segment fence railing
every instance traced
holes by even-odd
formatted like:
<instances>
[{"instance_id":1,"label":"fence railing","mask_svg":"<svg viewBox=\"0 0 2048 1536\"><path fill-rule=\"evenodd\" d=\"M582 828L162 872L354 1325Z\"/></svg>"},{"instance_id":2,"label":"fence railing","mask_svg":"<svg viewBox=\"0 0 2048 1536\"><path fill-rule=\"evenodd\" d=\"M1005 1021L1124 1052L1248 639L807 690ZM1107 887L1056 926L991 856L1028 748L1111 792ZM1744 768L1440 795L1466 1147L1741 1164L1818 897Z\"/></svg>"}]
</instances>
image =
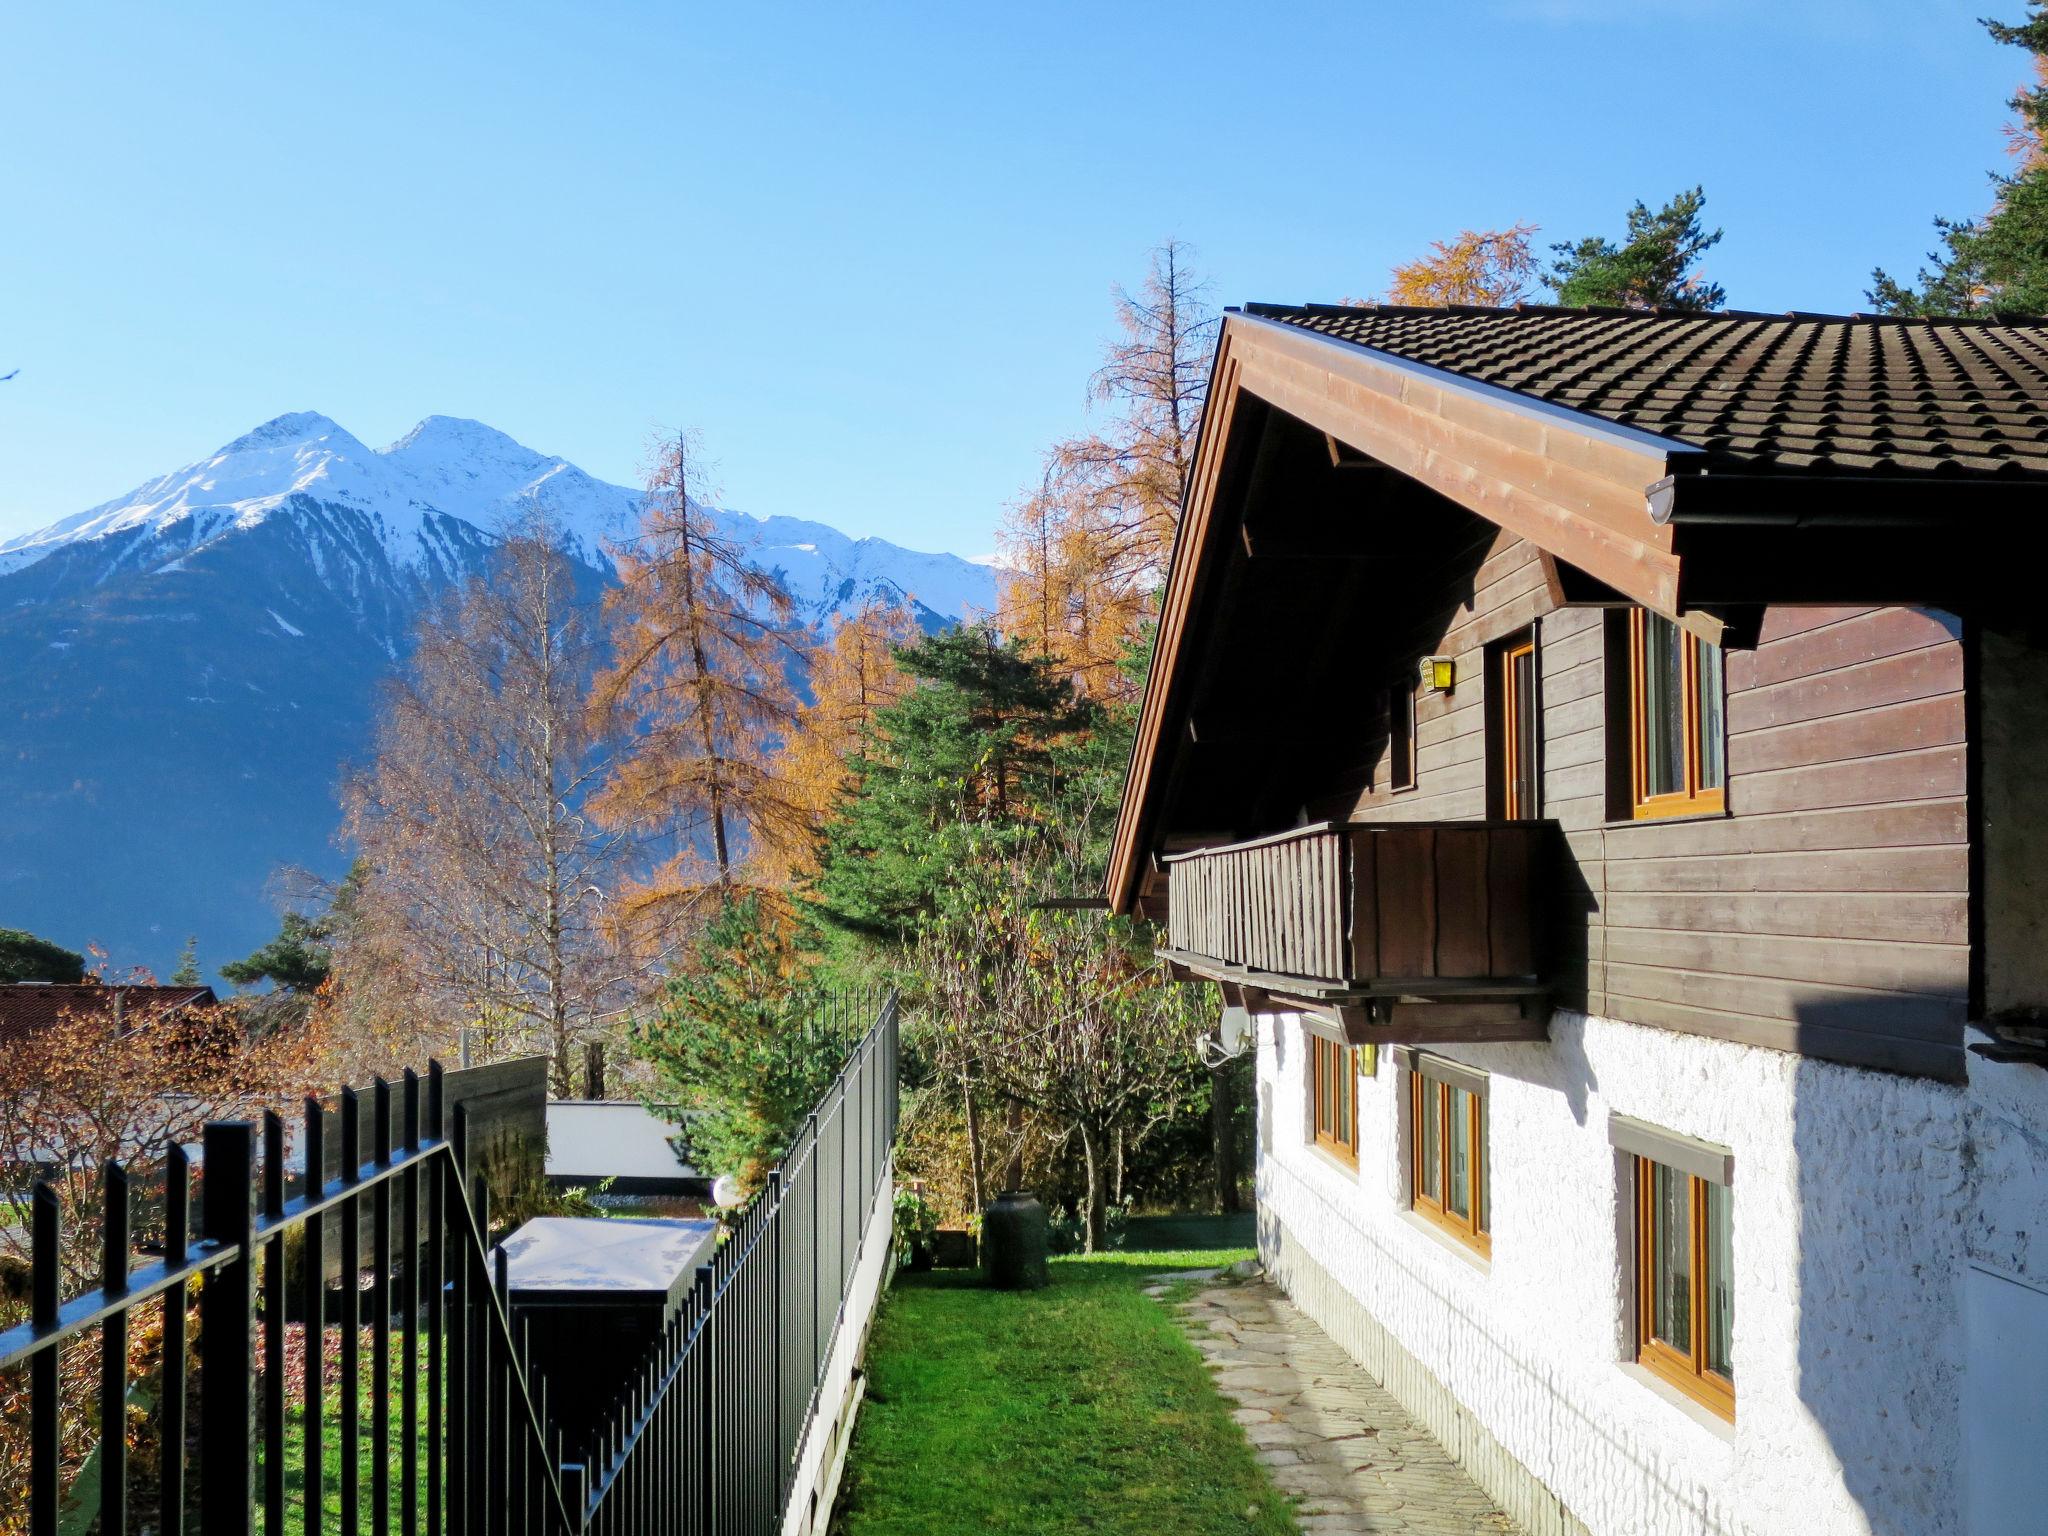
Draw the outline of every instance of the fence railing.
<instances>
[{"instance_id":1,"label":"fence railing","mask_svg":"<svg viewBox=\"0 0 2048 1536\"><path fill-rule=\"evenodd\" d=\"M808 1435L817 1430L822 1386L846 1315L851 1285L878 1202L888 1200L887 1171L898 1119L898 1008L892 995L763 1188L743 1209L728 1240L698 1272L694 1292L664 1329L638 1383L601 1437L583 1504L592 1532L696 1536L767 1536L781 1527ZM571 1488L572 1509L584 1489Z\"/></svg>"},{"instance_id":2,"label":"fence railing","mask_svg":"<svg viewBox=\"0 0 2048 1536\"><path fill-rule=\"evenodd\" d=\"M172 1148L166 1166L163 1259L131 1269L129 1174L116 1162L105 1166L101 1286L60 1304L60 1211L55 1189L41 1184L32 1194L32 1317L0 1337L0 1373L27 1364L29 1379L28 1532L39 1536L82 1527L89 1511L65 1507L60 1480L60 1351L99 1327L97 1529L112 1536L129 1531L127 1443L131 1326L149 1303L161 1305L155 1529L217 1536L298 1531L467 1533L576 1530L560 1488L542 1404L533 1401L489 1248L484 1183L467 1172L467 1111L458 1104L444 1136L441 1068L435 1064L424 1083L408 1070L395 1103L391 1084L375 1083L365 1146L361 1095L344 1090L336 1115L306 1101L300 1193L288 1199L285 1123L277 1116L205 1126L199 1175L202 1228L195 1243L188 1232L191 1171L183 1150ZM324 1245L331 1220L343 1254L361 1251L365 1220L375 1261L329 1293ZM338 1121L341 1176L322 1179L328 1120ZM335 1514L327 1513L329 1446L333 1446ZM287 1401L287 1363L301 1372L296 1402ZM198 1289L198 1338L188 1340L193 1290ZM339 1346L329 1383L329 1337Z\"/></svg>"},{"instance_id":3,"label":"fence railing","mask_svg":"<svg viewBox=\"0 0 2048 1536\"><path fill-rule=\"evenodd\" d=\"M132 1266L130 1174L116 1163L105 1166L99 1287L63 1301L59 1197L45 1184L32 1195L30 1319L0 1335L0 1399L18 1399L19 1368L28 1374L27 1532L41 1536L88 1528L119 1536L138 1526L208 1536L423 1533L427 1536L572 1536L581 1532L767 1533L779 1528L867 1229L882 1200L897 1117L897 1019L893 997L668 1325L587 1463L563 1465L560 1439L509 1311L504 1253L489 1248L488 1191L469 1169L467 1112L459 1103L444 1127L442 1068L373 1086L366 1145L362 1095L345 1090L334 1114L308 1099L301 1134L303 1175L290 1180L281 1118L211 1124L203 1131L198 1238L187 1231L193 1170L175 1148L164 1165L164 1254L159 1262ZM129 1510L128 1422L133 1382L132 1326L160 1307L154 1518ZM97 1487L62 1487L62 1356L99 1329ZM372 1262L334 1287L324 1246L333 1233L339 1254L370 1252ZM323 1178L330 1121L341 1139L340 1176ZM288 1399L288 1363L301 1378Z\"/></svg>"}]
</instances>

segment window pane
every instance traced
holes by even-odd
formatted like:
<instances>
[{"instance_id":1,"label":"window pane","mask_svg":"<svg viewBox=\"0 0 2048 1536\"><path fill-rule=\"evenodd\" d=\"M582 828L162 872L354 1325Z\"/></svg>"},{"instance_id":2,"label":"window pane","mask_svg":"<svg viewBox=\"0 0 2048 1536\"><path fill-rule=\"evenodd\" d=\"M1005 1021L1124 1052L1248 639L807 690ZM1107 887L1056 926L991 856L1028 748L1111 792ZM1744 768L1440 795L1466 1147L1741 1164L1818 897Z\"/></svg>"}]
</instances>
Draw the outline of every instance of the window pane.
<instances>
[{"instance_id":1,"label":"window pane","mask_svg":"<svg viewBox=\"0 0 2048 1536\"><path fill-rule=\"evenodd\" d=\"M1333 1135L1348 1147L1352 1143L1355 1118L1355 1087L1353 1055L1349 1047L1339 1047L1334 1050L1332 1059L1336 1070L1337 1092L1336 1118L1332 1128Z\"/></svg>"},{"instance_id":2,"label":"window pane","mask_svg":"<svg viewBox=\"0 0 2048 1536\"><path fill-rule=\"evenodd\" d=\"M1438 1085L1426 1079L1420 1079L1422 1108L1419 1157L1421 1193L1433 1201L1441 1203L1440 1135L1441 1131Z\"/></svg>"},{"instance_id":3,"label":"window pane","mask_svg":"<svg viewBox=\"0 0 2048 1536\"><path fill-rule=\"evenodd\" d=\"M1405 788L1414 784L1414 684L1411 678L1405 678L1389 688L1388 696L1389 726L1389 780L1391 788Z\"/></svg>"},{"instance_id":4,"label":"window pane","mask_svg":"<svg viewBox=\"0 0 2048 1536\"><path fill-rule=\"evenodd\" d=\"M1471 1096L1462 1089L1452 1088L1448 1090L1450 1124L1449 1129L1449 1190L1445 1205L1450 1212L1461 1217L1470 1217L1470 1114Z\"/></svg>"},{"instance_id":5,"label":"window pane","mask_svg":"<svg viewBox=\"0 0 2048 1536\"><path fill-rule=\"evenodd\" d=\"M1724 698L1723 655L1720 648L1703 642L1696 642L1699 697L1698 714L1701 735L1700 752L1701 772L1699 789L1723 788L1726 778L1723 708Z\"/></svg>"},{"instance_id":6,"label":"window pane","mask_svg":"<svg viewBox=\"0 0 2048 1536\"><path fill-rule=\"evenodd\" d=\"M1649 1164L1652 1180L1652 1332L1659 1339L1684 1354L1691 1355L1691 1233L1690 1176L1655 1163Z\"/></svg>"},{"instance_id":7,"label":"window pane","mask_svg":"<svg viewBox=\"0 0 2048 1536\"><path fill-rule=\"evenodd\" d=\"M1732 1206L1730 1190L1724 1186L1708 1184L1705 1191L1707 1252L1705 1256L1707 1305L1705 1363L1707 1368L1733 1381L1732 1356Z\"/></svg>"},{"instance_id":8,"label":"window pane","mask_svg":"<svg viewBox=\"0 0 2048 1536\"><path fill-rule=\"evenodd\" d=\"M1656 614L1642 613L1642 717L1643 785L1645 797L1684 792L1685 747L1683 657L1682 635L1675 625Z\"/></svg>"},{"instance_id":9,"label":"window pane","mask_svg":"<svg viewBox=\"0 0 2048 1536\"><path fill-rule=\"evenodd\" d=\"M1476 1170L1476 1231L1490 1232L1490 1163L1488 1146L1489 1130L1489 1116L1484 1102L1475 1100L1474 1111L1478 1120L1478 1162Z\"/></svg>"},{"instance_id":10,"label":"window pane","mask_svg":"<svg viewBox=\"0 0 2048 1536\"><path fill-rule=\"evenodd\" d=\"M1319 1134L1326 1134L1334 1122L1331 1101L1334 1085L1328 1062L1329 1044L1318 1036L1313 1038L1314 1062L1316 1081L1316 1129Z\"/></svg>"},{"instance_id":11,"label":"window pane","mask_svg":"<svg viewBox=\"0 0 2048 1536\"><path fill-rule=\"evenodd\" d=\"M1534 818L1538 811L1537 776L1538 716L1537 712L1535 652L1531 649L1513 652L1510 659L1511 693L1509 702L1514 724L1510 733L1512 752L1509 770L1511 776L1507 812L1510 817L1520 819Z\"/></svg>"}]
</instances>

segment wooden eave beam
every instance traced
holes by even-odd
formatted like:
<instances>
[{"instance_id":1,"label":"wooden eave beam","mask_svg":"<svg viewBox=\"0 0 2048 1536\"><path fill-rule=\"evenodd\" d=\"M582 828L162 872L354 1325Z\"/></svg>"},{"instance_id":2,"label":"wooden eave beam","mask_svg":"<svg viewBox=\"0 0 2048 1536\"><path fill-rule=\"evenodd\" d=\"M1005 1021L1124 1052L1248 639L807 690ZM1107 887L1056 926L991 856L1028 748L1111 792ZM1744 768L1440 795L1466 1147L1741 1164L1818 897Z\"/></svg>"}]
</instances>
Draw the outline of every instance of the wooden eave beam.
<instances>
[{"instance_id":1,"label":"wooden eave beam","mask_svg":"<svg viewBox=\"0 0 2048 1536\"><path fill-rule=\"evenodd\" d=\"M1679 566L1669 529L1652 521L1647 492L1673 472L1674 461L1698 456L1693 446L1654 436L1276 321L1231 314L1222 339L1236 363L1235 385L1502 527L1518 533L1648 607L1677 612Z\"/></svg>"},{"instance_id":2,"label":"wooden eave beam","mask_svg":"<svg viewBox=\"0 0 2048 1536\"><path fill-rule=\"evenodd\" d=\"M1167 734L1191 697L1186 672L1195 623L1221 551L1220 524L1241 514L1238 495L1224 486L1232 440L1247 398L1287 413L1323 434L1332 467L1354 455L1399 473L1556 555L1635 601L1669 615L1679 613L1679 562L1670 528L1651 521L1648 492L1698 449L1257 316L1230 314L1222 329L1171 569L1162 595L1161 618L1109 865L1108 894L1112 910L1128 911L1180 742Z\"/></svg>"}]
</instances>

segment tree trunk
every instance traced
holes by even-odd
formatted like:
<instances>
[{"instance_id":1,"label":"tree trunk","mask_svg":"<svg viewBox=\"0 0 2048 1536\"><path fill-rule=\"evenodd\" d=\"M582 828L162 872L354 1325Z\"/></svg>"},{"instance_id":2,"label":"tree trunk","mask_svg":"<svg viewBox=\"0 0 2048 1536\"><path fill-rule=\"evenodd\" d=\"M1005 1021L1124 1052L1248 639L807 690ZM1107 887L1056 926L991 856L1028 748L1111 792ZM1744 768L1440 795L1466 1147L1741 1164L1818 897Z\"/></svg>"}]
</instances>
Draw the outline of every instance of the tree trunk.
<instances>
[{"instance_id":1,"label":"tree trunk","mask_svg":"<svg viewBox=\"0 0 2048 1536\"><path fill-rule=\"evenodd\" d=\"M1127 1169L1127 1139L1124 1127L1120 1125L1113 1131L1112 1197L1113 1204L1122 1205L1126 1198L1125 1190Z\"/></svg>"},{"instance_id":2,"label":"tree trunk","mask_svg":"<svg viewBox=\"0 0 2048 1536\"><path fill-rule=\"evenodd\" d=\"M1233 1063L1227 1061L1211 1069L1211 1100L1210 1121L1215 1199L1218 1211L1228 1214L1238 1212L1241 1207L1234 1129L1235 1083L1232 1073Z\"/></svg>"},{"instance_id":3,"label":"tree trunk","mask_svg":"<svg viewBox=\"0 0 2048 1536\"><path fill-rule=\"evenodd\" d=\"M1090 1254L1101 1252L1106 1246L1106 1150L1100 1130L1084 1122L1078 1128L1082 1139L1086 1166L1085 1227L1084 1252Z\"/></svg>"},{"instance_id":4,"label":"tree trunk","mask_svg":"<svg viewBox=\"0 0 2048 1536\"><path fill-rule=\"evenodd\" d=\"M977 1109L971 1084L963 1077L961 1084L964 1116L968 1141L971 1215L979 1215L986 1203L982 1139Z\"/></svg>"},{"instance_id":5,"label":"tree trunk","mask_svg":"<svg viewBox=\"0 0 2048 1536\"><path fill-rule=\"evenodd\" d=\"M1011 1149L1005 1166L1003 1189L1008 1190L1021 1190L1024 1178L1025 1148L1025 1107L1021 1101L1012 1099L1009 1106L1007 1124L1011 1140Z\"/></svg>"}]
</instances>

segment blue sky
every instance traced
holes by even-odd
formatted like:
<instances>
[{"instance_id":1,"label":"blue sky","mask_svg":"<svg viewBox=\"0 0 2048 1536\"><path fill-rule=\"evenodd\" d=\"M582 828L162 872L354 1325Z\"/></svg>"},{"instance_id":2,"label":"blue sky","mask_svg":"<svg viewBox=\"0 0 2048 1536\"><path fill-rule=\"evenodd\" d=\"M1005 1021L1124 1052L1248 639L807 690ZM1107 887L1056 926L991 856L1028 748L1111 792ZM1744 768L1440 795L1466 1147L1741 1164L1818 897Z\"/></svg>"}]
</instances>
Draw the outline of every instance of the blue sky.
<instances>
[{"instance_id":1,"label":"blue sky","mask_svg":"<svg viewBox=\"0 0 2048 1536\"><path fill-rule=\"evenodd\" d=\"M914 546L980 554L1047 443L1086 424L1085 380L1111 327L1110 284L1140 278L1147 247L1170 234L1193 243L1218 301L1334 299L1379 291L1391 265L1463 226L1535 220L1553 240L1618 230L1627 204L1701 182L1727 235L1709 269L1741 308L1857 309L1873 262L1910 270L1930 242L1930 216L1978 212L2023 57L1989 42L1971 18L2000 0L1470 0L1340 5L463 5L186 6L15 5L0 18L0 374L0 537L104 500L287 409L319 409L379 445L431 412L477 417L610 479L634 479L650 434L681 422L701 429L725 501L758 513L807 515Z\"/></svg>"}]
</instances>

